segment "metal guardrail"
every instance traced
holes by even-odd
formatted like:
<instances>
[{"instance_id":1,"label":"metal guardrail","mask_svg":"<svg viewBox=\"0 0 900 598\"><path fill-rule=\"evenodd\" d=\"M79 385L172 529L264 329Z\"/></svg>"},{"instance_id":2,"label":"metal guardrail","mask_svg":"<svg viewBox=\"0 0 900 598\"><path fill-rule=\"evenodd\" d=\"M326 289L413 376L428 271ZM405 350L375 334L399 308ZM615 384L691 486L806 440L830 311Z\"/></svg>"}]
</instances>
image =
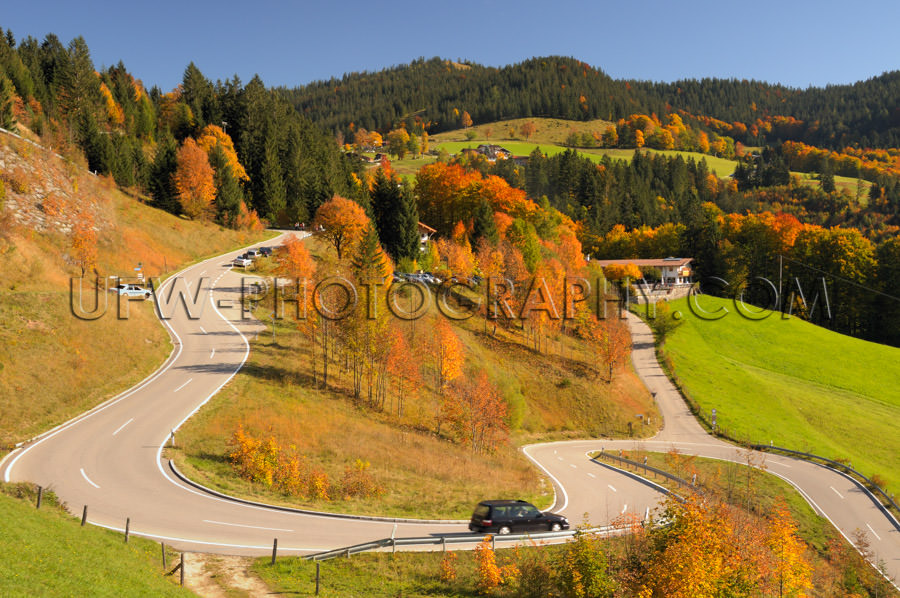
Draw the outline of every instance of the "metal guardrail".
<instances>
[{"instance_id":1,"label":"metal guardrail","mask_svg":"<svg viewBox=\"0 0 900 598\"><path fill-rule=\"evenodd\" d=\"M608 534L624 531L622 527L610 526L603 526L584 530L569 530L557 532L548 532L529 534L512 534L500 536L489 534L466 534L454 535L400 538L386 538L346 547L331 550L301 557L305 560L320 561L340 557L348 557L352 555L390 547L395 551L397 547L410 546L440 546L445 550L447 545L458 544L474 544L483 541L485 537L490 536L492 544L518 542L529 540L552 540L573 537L576 533L599 534Z\"/></svg>"},{"instance_id":2,"label":"metal guardrail","mask_svg":"<svg viewBox=\"0 0 900 598\"><path fill-rule=\"evenodd\" d=\"M606 452L602 449L594 459L598 458L606 458L628 465L637 469L643 469L645 473L653 473L676 483L693 492L701 494L703 493L694 482L690 482L655 467ZM660 486L667 494L676 498L681 499L679 496L670 490Z\"/></svg>"},{"instance_id":3,"label":"metal guardrail","mask_svg":"<svg viewBox=\"0 0 900 598\"><path fill-rule=\"evenodd\" d=\"M900 516L900 507L891 496L869 478L848 465L832 459L813 454L770 445L758 445L750 445L750 448L761 451L775 451L798 457L812 462L820 461L826 466L839 472L853 476L863 481L866 487L871 491L880 495L888 504L882 505L886 510L893 508L896 514ZM900 525L896 518L892 515L896 524Z\"/></svg>"}]
</instances>

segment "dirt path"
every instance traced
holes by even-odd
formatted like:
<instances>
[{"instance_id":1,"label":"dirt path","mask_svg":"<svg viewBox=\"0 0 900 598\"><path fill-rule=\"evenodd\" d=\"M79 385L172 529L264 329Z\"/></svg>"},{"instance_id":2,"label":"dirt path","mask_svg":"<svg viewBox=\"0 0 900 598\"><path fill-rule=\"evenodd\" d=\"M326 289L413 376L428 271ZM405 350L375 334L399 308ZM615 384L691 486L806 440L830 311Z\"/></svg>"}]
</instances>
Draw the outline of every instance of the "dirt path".
<instances>
[{"instance_id":1,"label":"dirt path","mask_svg":"<svg viewBox=\"0 0 900 598\"><path fill-rule=\"evenodd\" d=\"M271 596L268 588L251 570L253 558L201 553L191 553L186 556L185 581L188 588L204 598L232 598L238 596L253 598Z\"/></svg>"}]
</instances>

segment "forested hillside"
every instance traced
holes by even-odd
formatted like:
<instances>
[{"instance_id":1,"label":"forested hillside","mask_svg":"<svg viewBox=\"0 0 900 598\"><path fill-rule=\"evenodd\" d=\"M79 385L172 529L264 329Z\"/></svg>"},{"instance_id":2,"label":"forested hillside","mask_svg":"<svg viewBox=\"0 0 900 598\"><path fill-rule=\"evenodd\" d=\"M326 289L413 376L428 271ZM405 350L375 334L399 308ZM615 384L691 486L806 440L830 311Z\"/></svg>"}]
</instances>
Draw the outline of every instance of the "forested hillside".
<instances>
[{"instance_id":1,"label":"forested hillside","mask_svg":"<svg viewBox=\"0 0 900 598\"><path fill-rule=\"evenodd\" d=\"M749 146L792 140L837 149L850 145L866 147L900 147L900 72L892 72L851 85L839 85L801 90L763 82L731 79L707 79L661 83L613 79L598 68L571 58L553 56L526 60L518 64L497 68L470 63L461 64L434 58L371 73L355 73L291 89L280 89L281 94L315 123L349 137L354 126L374 130L387 130L407 120L422 119L433 133L460 127L463 112L468 112L475 124L510 118L544 116L581 120L602 118L613 121L636 113L664 115L675 113L701 124L708 131L717 131L716 119L728 127L731 137Z\"/></svg>"},{"instance_id":2,"label":"forested hillside","mask_svg":"<svg viewBox=\"0 0 900 598\"><path fill-rule=\"evenodd\" d=\"M29 37L17 42L12 32L0 32L0 126L36 134L48 145L100 174L111 174L119 185L150 195L158 207L197 219L213 219L223 225L236 228L254 227L255 214L272 221L291 222L307 220L309 212L335 193L348 193L352 190L351 167L333 141L255 77L245 85L238 78L212 83L192 63L185 69L182 84L167 94L157 88L148 89L121 63L96 72L86 41L79 36L66 46L52 33L42 41Z\"/></svg>"}]
</instances>

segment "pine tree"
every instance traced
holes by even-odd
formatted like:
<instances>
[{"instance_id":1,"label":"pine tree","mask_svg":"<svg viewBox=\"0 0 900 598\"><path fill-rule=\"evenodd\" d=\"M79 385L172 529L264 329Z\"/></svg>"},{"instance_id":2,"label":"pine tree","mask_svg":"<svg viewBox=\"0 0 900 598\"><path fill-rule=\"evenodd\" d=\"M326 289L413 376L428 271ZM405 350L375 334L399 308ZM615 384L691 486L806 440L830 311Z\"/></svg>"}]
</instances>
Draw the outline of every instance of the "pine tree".
<instances>
[{"instance_id":1,"label":"pine tree","mask_svg":"<svg viewBox=\"0 0 900 598\"><path fill-rule=\"evenodd\" d=\"M243 195L240 185L233 172L221 147L216 145L210 155L210 163L215 170L216 202L216 221L226 226L233 226L235 219L240 211Z\"/></svg>"},{"instance_id":2,"label":"pine tree","mask_svg":"<svg viewBox=\"0 0 900 598\"><path fill-rule=\"evenodd\" d=\"M194 115L196 127L201 128L208 124L218 125L221 121L221 115L216 98L213 86L192 61L186 68L183 75L182 88L182 98Z\"/></svg>"},{"instance_id":3,"label":"pine tree","mask_svg":"<svg viewBox=\"0 0 900 598\"><path fill-rule=\"evenodd\" d=\"M492 245L496 245L499 240L499 233L497 229L492 210L488 202L483 200L475 210L473 221L473 244L477 244L480 239L484 238Z\"/></svg>"},{"instance_id":4,"label":"pine tree","mask_svg":"<svg viewBox=\"0 0 900 598\"><path fill-rule=\"evenodd\" d=\"M15 130L15 119L13 111L13 103L14 95L12 82L4 75L0 73L0 127L10 130Z\"/></svg>"},{"instance_id":5,"label":"pine tree","mask_svg":"<svg viewBox=\"0 0 900 598\"><path fill-rule=\"evenodd\" d=\"M402 184L392 175L386 175L383 169L379 169L376 173L371 195L371 210L378 234L386 251L395 260L406 258L414 258L418 252L418 213L416 203L410 187Z\"/></svg>"},{"instance_id":6,"label":"pine tree","mask_svg":"<svg viewBox=\"0 0 900 598\"><path fill-rule=\"evenodd\" d=\"M72 118L82 111L95 112L102 103L99 80L96 75L87 44L80 35L72 41L62 59L59 75L59 91L58 96L60 107L68 117Z\"/></svg>"},{"instance_id":7,"label":"pine tree","mask_svg":"<svg viewBox=\"0 0 900 598\"><path fill-rule=\"evenodd\" d=\"M175 140L166 130L158 144L154 160L150 168L149 187L156 206L174 214L181 214L181 208L174 185L173 176L177 168L177 146Z\"/></svg>"},{"instance_id":8,"label":"pine tree","mask_svg":"<svg viewBox=\"0 0 900 598\"><path fill-rule=\"evenodd\" d=\"M408 181L404 181L401 188L399 214L399 225L400 233L396 259L416 259L419 254L419 233L418 228L419 218L417 206L412 187Z\"/></svg>"},{"instance_id":9,"label":"pine tree","mask_svg":"<svg viewBox=\"0 0 900 598\"><path fill-rule=\"evenodd\" d=\"M398 209L400 202L400 194L397 181L393 176L389 176L380 168L376 171L370 198L371 212L379 237L384 245L385 249L395 260L398 256L399 236L399 218Z\"/></svg>"},{"instance_id":10,"label":"pine tree","mask_svg":"<svg viewBox=\"0 0 900 598\"><path fill-rule=\"evenodd\" d=\"M263 198L266 207L264 212L271 222L278 222L285 217L286 197L285 185L277 149L275 144L271 139L266 142L264 159L262 167L262 180Z\"/></svg>"},{"instance_id":11,"label":"pine tree","mask_svg":"<svg viewBox=\"0 0 900 598\"><path fill-rule=\"evenodd\" d=\"M820 176L819 177L821 189L827 193L832 193L836 190L834 174L829 160L824 160Z\"/></svg>"},{"instance_id":12,"label":"pine tree","mask_svg":"<svg viewBox=\"0 0 900 598\"><path fill-rule=\"evenodd\" d=\"M391 272L390 261L379 243L377 233L374 226L369 222L357 247L352 262L353 269L358 281L383 281Z\"/></svg>"}]
</instances>

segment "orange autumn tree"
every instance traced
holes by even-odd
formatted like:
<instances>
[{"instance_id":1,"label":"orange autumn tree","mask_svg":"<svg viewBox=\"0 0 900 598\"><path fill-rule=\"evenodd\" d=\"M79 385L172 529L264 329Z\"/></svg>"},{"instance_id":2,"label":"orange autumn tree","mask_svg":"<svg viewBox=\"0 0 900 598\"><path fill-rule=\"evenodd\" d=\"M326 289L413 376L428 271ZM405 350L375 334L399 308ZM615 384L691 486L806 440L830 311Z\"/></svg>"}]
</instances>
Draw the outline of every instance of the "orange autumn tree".
<instances>
[{"instance_id":1,"label":"orange autumn tree","mask_svg":"<svg viewBox=\"0 0 900 598\"><path fill-rule=\"evenodd\" d=\"M175 186L183 212L191 219L208 216L211 212L211 207L216 195L213 169L210 164L206 152L201 149L193 139L189 137L179 149L176 156L177 167L174 176Z\"/></svg>"},{"instance_id":2,"label":"orange autumn tree","mask_svg":"<svg viewBox=\"0 0 900 598\"><path fill-rule=\"evenodd\" d=\"M528 122L523 123L521 127L521 131L526 140L530 138L537 130L537 127L535 123L531 121L526 121Z\"/></svg>"},{"instance_id":3,"label":"orange autumn tree","mask_svg":"<svg viewBox=\"0 0 900 598\"><path fill-rule=\"evenodd\" d=\"M259 217L256 210L249 210L245 201L241 201L238 214L235 219L234 226L237 230L257 231L262 231L265 227L265 226Z\"/></svg>"},{"instance_id":4,"label":"orange autumn tree","mask_svg":"<svg viewBox=\"0 0 900 598\"><path fill-rule=\"evenodd\" d=\"M96 266L98 253L97 246L97 235L95 229L94 217L89 212L81 212L76 215L76 219L72 227L71 240L71 244L72 256L75 262L80 267L82 279L85 275L86 271Z\"/></svg>"},{"instance_id":5,"label":"orange autumn tree","mask_svg":"<svg viewBox=\"0 0 900 598\"><path fill-rule=\"evenodd\" d=\"M124 122L124 115L122 107L116 102L111 92L105 83L101 81L100 84L100 92L103 97L106 109L108 120L115 125L122 125Z\"/></svg>"},{"instance_id":6,"label":"orange autumn tree","mask_svg":"<svg viewBox=\"0 0 900 598\"><path fill-rule=\"evenodd\" d=\"M197 143L209 156L217 146L220 148L225 156L226 162L231 169L232 175L239 180L248 181L249 177L244 168L239 161L231 138L221 127L214 125L207 125L200 133Z\"/></svg>"},{"instance_id":7,"label":"orange autumn tree","mask_svg":"<svg viewBox=\"0 0 900 598\"><path fill-rule=\"evenodd\" d=\"M506 422L507 406L500 392L490 381L484 370L480 370L474 379L460 378L452 383L443 399L441 407L441 419L447 422L454 436L463 444L468 445L476 452L491 452L508 437L508 427Z\"/></svg>"},{"instance_id":8,"label":"orange autumn tree","mask_svg":"<svg viewBox=\"0 0 900 598\"><path fill-rule=\"evenodd\" d=\"M467 172L460 164L446 164L439 161L420 168L416 176L416 195L420 219L436 229L440 235L450 235L455 224L460 220L468 221L479 203L478 184L481 180L481 175L477 172Z\"/></svg>"},{"instance_id":9,"label":"orange autumn tree","mask_svg":"<svg viewBox=\"0 0 900 598\"><path fill-rule=\"evenodd\" d=\"M464 346L445 318L439 317L434 320L434 328L430 350L435 363L438 391L442 393L447 384L461 375L465 356Z\"/></svg>"},{"instance_id":10,"label":"orange autumn tree","mask_svg":"<svg viewBox=\"0 0 900 598\"><path fill-rule=\"evenodd\" d=\"M598 319L592 314L588 314L586 318L586 334L588 342L595 350L606 371L606 383L612 383L615 370L626 361L631 349L631 336L623 320L615 316L602 319Z\"/></svg>"},{"instance_id":11,"label":"orange autumn tree","mask_svg":"<svg viewBox=\"0 0 900 598\"><path fill-rule=\"evenodd\" d=\"M641 278L641 271L635 264L631 263L625 264L611 264L603 267L604 276L607 280L618 281L628 278L632 280L637 280Z\"/></svg>"},{"instance_id":12,"label":"orange autumn tree","mask_svg":"<svg viewBox=\"0 0 900 598\"><path fill-rule=\"evenodd\" d=\"M337 254L338 259L343 259L344 254L351 249L362 237L370 222L362 207L353 201L337 195L320 206L316 213L313 223L315 227L323 227L318 234L334 247Z\"/></svg>"},{"instance_id":13,"label":"orange autumn tree","mask_svg":"<svg viewBox=\"0 0 900 598\"><path fill-rule=\"evenodd\" d=\"M291 235L284 241L282 251L277 257L278 264L277 273L295 279L311 279L315 272L315 264L309 252L300 239L295 235Z\"/></svg>"},{"instance_id":14,"label":"orange autumn tree","mask_svg":"<svg viewBox=\"0 0 900 598\"><path fill-rule=\"evenodd\" d=\"M450 239L441 239L436 242L438 254L442 263L452 276L467 277L472 275L475 265L475 259L470 245L465 227L462 222L458 222Z\"/></svg>"},{"instance_id":15,"label":"orange autumn tree","mask_svg":"<svg viewBox=\"0 0 900 598\"><path fill-rule=\"evenodd\" d=\"M411 350L404 334L397 326L391 328L388 337L387 370L390 375L394 377L397 385L397 417L403 417L404 401L407 395L414 396L423 384L421 374L419 358Z\"/></svg>"},{"instance_id":16,"label":"orange autumn tree","mask_svg":"<svg viewBox=\"0 0 900 598\"><path fill-rule=\"evenodd\" d=\"M766 543L772 553L773 570L771 577L771 592L780 596L803 596L805 591L812 587L812 568L805 558L806 546L797 534L797 527L788 510L783 498L779 497L769 518Z\"/></svg>"}]
</instances>

